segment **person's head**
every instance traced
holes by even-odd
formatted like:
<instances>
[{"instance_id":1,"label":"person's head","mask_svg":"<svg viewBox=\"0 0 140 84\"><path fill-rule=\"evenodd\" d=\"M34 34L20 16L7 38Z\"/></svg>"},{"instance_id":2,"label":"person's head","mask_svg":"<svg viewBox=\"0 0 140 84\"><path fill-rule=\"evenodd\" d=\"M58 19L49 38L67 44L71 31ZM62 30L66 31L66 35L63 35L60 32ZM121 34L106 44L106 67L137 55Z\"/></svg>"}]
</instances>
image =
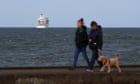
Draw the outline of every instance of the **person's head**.
<instances>
[{"instance_id":1,"label":"person's head","mask_svg":"<svg viewBox=\"0 0 140 84\"><path fill-rule=\"evenodd\" d=\"M98 27L98 25L96 21L92 21L91 24L90 24L92 29L97 29Z\"/></svg>"},{"instance_id":2,"label":"person's head","mask_svg":"<svg viewBox=\"0 0 140 84\"><path fill-rule=\"evenodd\" d=\"M81 21L82 20L78 20L77 22L77 26L78 28L82 28L83 25Z\"/></svg>"},{"instance_id":3,"label":"person's head","mask_svg":"<svg viewBox=\"0 0 140 84\"><path fill-rule=\"evenodd\" d=\"M82 25L84 25L84 19L82 17L80 20Z\"/></svg>"}]
</instances>

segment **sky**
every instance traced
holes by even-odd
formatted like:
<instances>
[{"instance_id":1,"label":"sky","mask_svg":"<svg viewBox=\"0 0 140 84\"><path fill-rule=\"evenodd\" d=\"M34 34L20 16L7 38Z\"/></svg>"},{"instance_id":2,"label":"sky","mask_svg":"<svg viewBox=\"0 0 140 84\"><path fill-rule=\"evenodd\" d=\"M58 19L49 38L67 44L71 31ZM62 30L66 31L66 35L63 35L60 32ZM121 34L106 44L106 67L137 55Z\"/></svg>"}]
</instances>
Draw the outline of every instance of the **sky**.
<instances>
[{"instance_id":1,"label":"sky","mask_svg":"<svg viewBox=\"0 0 140 84\"><path fill-rule=\"evenodd\" d=\"M104 27L140 27L140 0L0 0L0 27L19 27L17 26L24 27L32 27L36 26L37 22L37 19L40 15L42 13L47 17L48 17L50 22L49 26L52 27L76 27L76 22L79 18L83 17L85 21L85 25L86 25L89 27L90 22L93 20L97 21L98 23Z\"/></svg>"}]
</instances>

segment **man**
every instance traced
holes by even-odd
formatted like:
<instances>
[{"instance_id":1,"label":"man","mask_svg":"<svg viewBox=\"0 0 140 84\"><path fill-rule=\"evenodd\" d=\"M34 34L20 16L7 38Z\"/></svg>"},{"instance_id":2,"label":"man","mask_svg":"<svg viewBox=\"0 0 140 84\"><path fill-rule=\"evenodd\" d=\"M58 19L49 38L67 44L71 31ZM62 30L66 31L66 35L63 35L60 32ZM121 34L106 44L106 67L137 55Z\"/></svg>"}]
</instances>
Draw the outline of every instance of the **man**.
<instances>
[{"instance_id":1,"label":"man","mask_svg":"<svg viewBox=\"0 0 140 84\"><path fill-rule=\"evenodd\" d=\"M86 31L83 27L83 24L81 20L82 19L78 20L77 25L77 29L75 35L75 43L76 47L74 55L74 58L73 67L71 68L75 69L77 64L79 54L82 53L83 56L87 63L88 67L90 66L90 63L87 55L86 48L89 42L88 41L88 35Z\"/></svg>"},{"instance_id":2,"label":"man","mask_svg":"<svg viewBox=\"0 0 140 84\"><path fill-rule=\"evenodd\" d=\"M90 67L87 71L93 72L93 67L95 63L95 60L97 60L99 55L97 54L101 52L103 43L103 38L102 31L98 28L98 24L94 21L92 21L91 24L91 28L89 36L89 46L92 52L92 56L90 64ZM101 62L100 62L98 62L101 68L102 64Z\"/></svg>"}]
</instances>

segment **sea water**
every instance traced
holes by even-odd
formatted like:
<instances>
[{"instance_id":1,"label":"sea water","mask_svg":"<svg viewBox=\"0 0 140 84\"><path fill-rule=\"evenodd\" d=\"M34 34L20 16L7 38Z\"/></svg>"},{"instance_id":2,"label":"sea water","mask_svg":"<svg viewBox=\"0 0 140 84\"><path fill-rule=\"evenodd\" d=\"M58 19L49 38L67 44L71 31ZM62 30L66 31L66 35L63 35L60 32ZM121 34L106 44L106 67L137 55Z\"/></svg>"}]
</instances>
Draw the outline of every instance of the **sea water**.
<instances>
[{"instance_id":1,"label":"sea water","mask_svg":"<svg viewBox=\"0 0 140 84\"><path fill-rule=\"evenodd\" d=\"M50 28L46 29L26 28L0 28L0 67L17 66L65 66L69 65L68 66L72 65L75 46L74 39L76 28ZM113 58L117 52L120 53L121 56L119 60L121 65L122 64L140 64L140 29L138 28L103 28L104 38L103 55L107 56L109 58ZM81 54L78 61L78 65L86 65L86 63ZM87 46L87 50L89 59L91 58L91 52L89 48Z\"/></svg>"}]
</instances>

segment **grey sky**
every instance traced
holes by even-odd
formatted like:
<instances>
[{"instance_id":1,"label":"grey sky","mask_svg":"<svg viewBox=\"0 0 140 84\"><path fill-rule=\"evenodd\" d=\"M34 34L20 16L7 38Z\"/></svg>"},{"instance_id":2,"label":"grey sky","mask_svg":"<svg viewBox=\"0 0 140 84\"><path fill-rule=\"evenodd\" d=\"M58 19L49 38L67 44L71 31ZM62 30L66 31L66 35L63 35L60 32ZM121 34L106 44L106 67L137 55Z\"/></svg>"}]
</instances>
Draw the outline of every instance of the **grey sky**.
<instances>
[{"instance_id":1,"label":"grey sky","mask_svg":"<svg viewBox=\"0 0 140 84\"><path fill-rule=\"evenodd\" d=\"M89 26L91 20L95 20L100 24L105 27L140 27L140 0L0 0L0 26L29 26L34 27L36 24L36 20L39 16L41 12L48 16L50 21L50 27L75 27L77 19L83 17L85 20L86 25Z\"/></svg>"}]
</instances>

